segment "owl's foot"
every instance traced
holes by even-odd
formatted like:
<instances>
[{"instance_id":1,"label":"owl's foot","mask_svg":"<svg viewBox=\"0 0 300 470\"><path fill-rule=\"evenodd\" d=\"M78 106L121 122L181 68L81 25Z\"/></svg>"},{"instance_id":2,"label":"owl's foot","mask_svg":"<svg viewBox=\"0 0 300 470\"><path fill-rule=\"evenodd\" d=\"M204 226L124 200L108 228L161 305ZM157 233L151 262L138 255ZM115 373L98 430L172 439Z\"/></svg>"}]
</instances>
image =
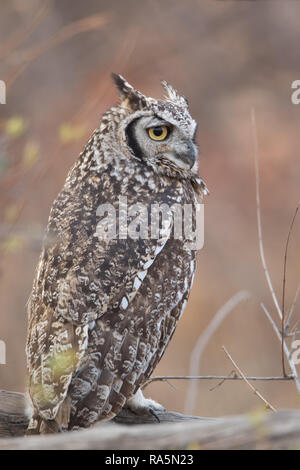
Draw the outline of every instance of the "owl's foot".
<instances>
[{"instance_id":1,"label":"owl's foot","mask_svg":"<svg viewBox=\"0 0 300 470\"><path fill-rule=\"evenodd\" d=\"M39 417L36 419L31 419L28 427L26 431L26 435L46 434L59 433L64 431L64 430L60 424L59 424L54 420L43 420L43 419Z\"/></svg>"},{"instance_id":2,"label":"owl's foot","mask_svg":"<svg viewBox=\"0 0 300 470\"><path fill-rule=\"evenodd\" d=\"M140 388L133 397L126 401L126 407L130 409L134 413L138 415L143 415L147 414L153 416L160 422L159 416L158 416L157 412L163 412L167 410L164 407L155 401L149 398L145 398L142 392Z\"/></svg>"}]
</instances>

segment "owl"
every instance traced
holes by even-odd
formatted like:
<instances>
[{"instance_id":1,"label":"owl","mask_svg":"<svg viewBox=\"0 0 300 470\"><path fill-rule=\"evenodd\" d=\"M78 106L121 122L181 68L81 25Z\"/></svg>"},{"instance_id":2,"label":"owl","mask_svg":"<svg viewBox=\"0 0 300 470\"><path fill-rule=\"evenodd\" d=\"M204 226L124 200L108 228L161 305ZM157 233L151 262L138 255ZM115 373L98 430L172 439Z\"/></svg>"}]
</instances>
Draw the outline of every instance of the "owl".
<instances>
[{"instance_id":1,"label":"owl","mask_svg":"<svg viewBox=\"0 0 300 470\"><path fill-rule=\"evenodd\" d=\"M172 336L189 297L195 270L196 252L184 232L175 234L175 220L173 207L195 207L207 192L206 185L197 173L197 148L195 142L196 123L190 116L187 100L166 82L162 82L166 95L164 99L158 100L145 96L128 83L121 75L111 74L120 96L119 103L104 114L100 123L70 171L63 187L52 207L28 305L28 334L26 346L28 374L28 389L32 410L28 434L42 434L88 427L101 420L109 420L116 416L124 406L138 414L147 413L155 415L164 408L153 400L144 397L141 388L160 360ZM177 229L184 224L181 218L176 223Z\"/></svg>"}]
</instances>

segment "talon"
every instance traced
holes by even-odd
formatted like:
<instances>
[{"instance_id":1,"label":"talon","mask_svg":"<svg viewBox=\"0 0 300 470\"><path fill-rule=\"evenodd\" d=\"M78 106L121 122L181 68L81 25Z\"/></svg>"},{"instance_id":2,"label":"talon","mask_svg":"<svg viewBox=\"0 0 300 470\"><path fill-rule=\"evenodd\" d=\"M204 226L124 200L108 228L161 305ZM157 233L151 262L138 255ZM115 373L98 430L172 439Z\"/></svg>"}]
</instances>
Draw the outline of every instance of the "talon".
<instances>
[{"instance_id":1,"label":"talon","mask_svg":"<svg viewBox=\"0 0 300 470\"><path fill-rule=\"evenodd\" d=\"M151 408L148 409L150 414L155 417L155 418L158 422L159 424L160 422L160 420L158 414Z\"/></svg>"}]
</instances>

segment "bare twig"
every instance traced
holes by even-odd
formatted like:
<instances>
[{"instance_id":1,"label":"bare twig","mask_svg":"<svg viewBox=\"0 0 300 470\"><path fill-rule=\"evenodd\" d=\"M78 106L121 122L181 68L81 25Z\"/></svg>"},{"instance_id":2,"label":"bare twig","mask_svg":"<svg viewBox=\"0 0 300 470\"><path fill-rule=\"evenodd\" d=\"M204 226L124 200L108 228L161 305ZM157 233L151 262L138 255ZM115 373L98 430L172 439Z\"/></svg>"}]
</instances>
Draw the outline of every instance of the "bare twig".
<instances>
[{"instance_id":1,"label":"bare twig","mask_svg":"<svg viewBox=\"0 0 300 470\"><path fill-rule=\"evenodd\" d=\"M283 325L284 319L284 315L280 307L274 290L265 259L262 235L261 213L260 204L259 179L259 170L258 161L259 157L258 146L258 141L254 108L252 109L251 114L254 148L255 175L256 185L256 198L257 216L258 234L260 255L266 279L272 298L280 319ZM263 310L267 316L273 327L273 328L281 343L281 350L283 374L284 376L286 375L284 361L284 354L288 358L289 364L293 373L296 386L298 391L300 392L300 383L296 368L290 359L288 349L284 342L284 328L282 328L281 334L270 314L265 307L264 304L261 304ZM293 223L299 207L299 203L292 222ZM296 292L294 303L296 302L298 294ZM291 310L288 319L289 322L291 315ZM292 225L290 229L291 232Z\"/></svg>"},{"instance_id":2,"label":"bare twig","mask_svg":"<svg viewBox=\"0 0 300 470\"><path fill-rule=\"evenodd\" d=\"M217 312L208 326L199 338L192 352L190 361L189 374L191 376L195 376L199 373L201 357L206 346L212 336L217 329L230 312L241 302L250 298L250 294L246 291L240 291L227 301L227 303L221 307L219 311ZM190 415L193 411L195 406L197 393L197 384L193 381L191 381L188 388L185 404L185 412Z\"/></svg>"},{"instance_id":3,"label":"bare twig","mask_svg":"<svg viewBox=\"0 0 300 470\"><path fill-rule=\"evenodd\" d=\"M243 380L245 381L248 386L254 393L256 395L265 403L266 407L271 409L271 410L275 412L277 411L258 391L249 381L238 366L229 353L225 347L224 345L222 348L227 356L234 366L237 371L240 375Z\"/></svg>"},{"instance_id":4,"label":"bare twig","mask_svg":"<svg viewBox=\"0 0 300 470\"><path fill-rule=\"evenodd\" d=\"M294 325L291 330L291 332L294 336L295 333L296 335L299 330L297 330L297 326L299 325L300 319L298 319Z\"/></svg>"},{"instance_id":5,"label":"bare twig","mask_svg":"<svg viewBox=\"0 0 300 470\"><path fill-rule=\"evenodd\" d=\"M243 380L237 375L228 375L208 375L186 376L156 376L149 379L144 383L142 387L143 389L151 383L159 381L180 380ZM289 375L287 376L249 376L245 377L249 380L258 381L283 381L294 380L294 375Z\"/></svg>"},{"instance_id":6,"label":"bare twig","mask_svg":"<svg viewBox=\"0 0 300 470\"><path fill-rule=\"evenodd\" d=\"M241 378L237 375L235 370L232 370L230 373L226 378L221 378L223 379L219 382L213 387L208 390L211 391L212 391L219 387L220 387L225 383L227 379L233 378L237 378L239 379Z\"/></svg>"},{"instance_id":7,"label":"bare twig","mask_svg":"<svg viewBox=\"0 0 300 470\"><path fill-rule=\"evenodd\" d=\"M152 383L160 381L163 382L167 382L171 387L175 388L170 382L170 380L222 380L220 382L209 390L211 391L220 386L227 380L245 380L236 373L234 369L230 374L225 376L223 375L217 376L219 375L193 376L158 376L152 377L145 382L141 388L143 389ZM255 381L287 381L294 380L294 375L288 375L286 376L247 376L245 379Z\"/></svg>"},{"instance_id":8,"label":"bare twig","mask_svg":"<svg viewBox=\"0 0 300 470\"><path fill-rule=\"evenodd\" d=\"M284 352L287 359L293 375L296 387L299 393L300 393L300 382L298 374L295 366L292 360L291 360L289 351L284 341ZM260 304L264 312L271 324L280 342L282 341L282 335L270 314L263 303Z\"/></svg>"},{"instance_id":9,"label":"bare twig","mask_svg":"<svg viewBox=\"0 0 300 470\"><path fill-rule=\"evenodd\" d=\"M288 315L286 320L285 329L285 333L289 329L292 315L293 315L296 303L297 302L300 290L300 284L299 284L296 291L291 307L290 307Z\"/></svg>"},{"instance_id":10,"label":"bare twig","mask_svg":"<svg viewBox=\"0 0 300 470\"><path fill-rule=\"evenodd\" d=\"M285 248L284 261L283 280L282 293L282 306L281 311L282 309L281 329L282 339L281 344L282 352L281 357L282 355L282 367L284 377L286 375L284 357L285 359L284 352L284 348L283 343L284 345L285 327L285 301L286 279L286 273L287 263L288 249L290 237L297 214L299 209L299 205L300 203L298 203L291 223L290 226L288 234Z\"/></svg>"},{"instance_id":11,"label":"bare twig","mask_svg":"<svg viewBox=\"0 0 300 470\"><path fill-rule=\"evenodd\" d=\"M264 272L271 295L280 319L282 318L282 313L274 290L265 259L263 242L262 231L260 200L259 181L259 170L258 161L259 157L258 146L258 141L256 125L255 112L252 107L251 114L252 125L254 148L255 177L256 185L256 197L257 219L259 246L260 255L263 267Z\"/></svg>"},{"instance_id":12,"label":"bare twig","mask_svg":"<svg viewBox=\"0 0 300 470\"><path fill-rule=\"evenodd\" d=\"M300 333L300 330L298 329L295 330L295 329L289 333L285 333L285 337L293 337Z\"/></svg>"}]
</instances>

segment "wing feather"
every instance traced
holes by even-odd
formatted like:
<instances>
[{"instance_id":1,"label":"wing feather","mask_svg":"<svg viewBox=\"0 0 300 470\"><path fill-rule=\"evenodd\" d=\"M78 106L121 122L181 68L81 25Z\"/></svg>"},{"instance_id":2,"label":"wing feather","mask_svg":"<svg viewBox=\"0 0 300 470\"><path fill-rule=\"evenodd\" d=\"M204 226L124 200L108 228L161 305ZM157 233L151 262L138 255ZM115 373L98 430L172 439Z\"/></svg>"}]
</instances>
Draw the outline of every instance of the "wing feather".
<instances>
[{"instance_id":1,"label":"wing feather","mask_svg":"<svg viewBox=\"0 0 300 470\"><path fill-rule=\"evenodd\" d=\"M139 290L148 271L168 240L172 231L173 219L172 211L165 213L165 220L157 239L150 238L100 239L95 235L97 223L96 214L91 211L79 212L80 195L75 199L63 190L55 202L51 212L44 246L40 259L29 304L29 333L27 345L28 369L30 379L29 390L34 407L43 419L55 419L66 397L71 380L84 362L84 354L87 347L89 326L107 312L125 311ZM155 196L155 203L167 203L171 208L173 201L173 195L178 196L175 188L161 194L161 198ZM92 206L97 207L94 200Z\"/></svg>"}]
</instances>

